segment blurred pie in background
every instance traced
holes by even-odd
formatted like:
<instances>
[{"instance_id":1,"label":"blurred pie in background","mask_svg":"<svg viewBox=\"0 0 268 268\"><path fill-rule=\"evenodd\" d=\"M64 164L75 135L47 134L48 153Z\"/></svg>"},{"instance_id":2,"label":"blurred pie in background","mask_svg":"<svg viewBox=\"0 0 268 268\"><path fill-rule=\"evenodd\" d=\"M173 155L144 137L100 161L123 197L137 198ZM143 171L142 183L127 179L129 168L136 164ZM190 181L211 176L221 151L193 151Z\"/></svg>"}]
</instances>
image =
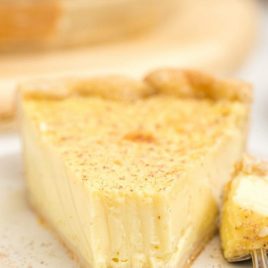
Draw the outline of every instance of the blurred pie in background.
<instances>
[{"instance_id":1,"label":"blurred pie in background","mask_svg":"<svg viewBox=\"0 0 268 268\"><path fill-rule=\"evenodd\" d=\"M148 30L157 25L168 17L172 12L173 7L176 0L111 0L107 1L91 0L42 0L38 1L32 0L2 0L0 3L0 50L21 50L26 48L66 46L93 43L121 38L128 36L132 34Z\"/></svg>"},{"instance_id":2,"label":"blurred pie in background","mask_svg":"<svg viewBox=\"0 0 268 268\"><path fill-rule=\"evenodd\" d=\"M141 75L149 70L159 67L173 67L194 68L221 73L230 72L237 69L245 60L254 44L257 26L259 8L256 0L109 0L0 0L0 121L12 119L14 115L14 92L18 81L35 77L87 75L105 73L123 73L127 75Z\"/></svg>"}]
</instances>

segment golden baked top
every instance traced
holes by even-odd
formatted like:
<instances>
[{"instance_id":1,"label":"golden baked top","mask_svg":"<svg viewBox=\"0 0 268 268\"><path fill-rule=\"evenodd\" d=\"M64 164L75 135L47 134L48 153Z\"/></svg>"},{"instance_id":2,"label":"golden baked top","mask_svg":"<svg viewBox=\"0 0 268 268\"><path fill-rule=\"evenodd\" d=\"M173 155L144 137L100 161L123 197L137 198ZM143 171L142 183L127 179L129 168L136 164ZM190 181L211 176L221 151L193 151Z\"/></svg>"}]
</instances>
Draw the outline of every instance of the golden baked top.
<instances>
[{"instance_id":1,"label":"golden baked top","mask_svg":"<svg viewBox=\"0 0 268 268\"><path fill-rule=\"evenodd\" d=\"M40 84L22 85L23 107L26 117L30 118L41 137L43 142L48 142L54 145L64 157L66 164L71 168L78 179L82 179L91 189L101 190L133 192L131 191L151 192L168 190L177 179L192 166L194 161L201 158L207 150L211 150L227 136L241 129L244 125L246 120L248 107L251 97L250 88L247 84L217 80L203 74L190 71L163 70L153 73L145 78L144 82L118 77L95 78L87 80L71 80Z\"/></svg>"}]
</instances>

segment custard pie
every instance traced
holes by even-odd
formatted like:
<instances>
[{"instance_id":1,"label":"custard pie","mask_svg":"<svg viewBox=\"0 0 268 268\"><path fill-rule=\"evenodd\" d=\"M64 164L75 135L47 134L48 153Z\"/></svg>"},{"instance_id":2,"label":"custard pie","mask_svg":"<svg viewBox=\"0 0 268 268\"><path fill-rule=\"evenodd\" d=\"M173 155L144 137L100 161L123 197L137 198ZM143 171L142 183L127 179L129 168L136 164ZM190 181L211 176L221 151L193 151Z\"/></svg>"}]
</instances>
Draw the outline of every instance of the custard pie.
<instances>
[{"instance_id":1,"label":"custard pie","mask_svg":"<svg viewBox=\"0 0 268 268\"><path fill-rule=\"evenodd\" d=\"M218 212L217 203L222 187L229 178L234 165L242 156L245 146L248 118L251 99L251 86L242 82L217 79L201 72L188 70L162 69L151 73L141 80L136 80L119 76L54 80L29 82L20 86L18 97L19 117L22 138L28 196L31 206L42 217L77 258L83 267L187 267L215 232Z\"/></svg>"}]
</instances>

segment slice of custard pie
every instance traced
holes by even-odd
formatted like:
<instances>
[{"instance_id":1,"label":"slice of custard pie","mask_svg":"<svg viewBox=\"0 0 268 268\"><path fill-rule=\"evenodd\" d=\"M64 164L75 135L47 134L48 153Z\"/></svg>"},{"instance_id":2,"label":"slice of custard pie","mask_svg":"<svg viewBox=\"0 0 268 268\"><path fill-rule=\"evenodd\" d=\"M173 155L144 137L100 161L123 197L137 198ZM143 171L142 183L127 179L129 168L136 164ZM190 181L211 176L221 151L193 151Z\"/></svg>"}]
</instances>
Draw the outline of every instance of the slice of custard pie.
<instances>
[{"instance_id":1,"label":"slice of custard pie","mask_svg":"<svg viewBox=\"0 0 268 268\"><path fill-rule=\"evenodd\" d=\"M19 96L19 118L21 129L28 195L31 206L49 225L78 259L83 267L162 267L186 267L197 255L205 244L214 235L218 210L217 203L222 187L229 178L234 164L241 158L245 145L249 108L251 100L251 86L242 82L216 79L206 74L188 70L164 69L153 72L140 81L117 76L46 81L38 81L21 85Z\"/></svg>"},{"instance_id":2,"label":"slice of custard pie","mask_svg":"<svg viewBox=\"0 0 268 268\"><path fill-rule=\"evenodd\" d=\"M230 261L234 261L242 258L246 258L250 255L252 250L260 249L263 248L268 250L268 162L261 162L249 157L245 157L243 161L237 166L232 180L226 187L225 200L222 215L221 232L221 237L223 252L226 259Z\"/></svg>"}]
</instances>

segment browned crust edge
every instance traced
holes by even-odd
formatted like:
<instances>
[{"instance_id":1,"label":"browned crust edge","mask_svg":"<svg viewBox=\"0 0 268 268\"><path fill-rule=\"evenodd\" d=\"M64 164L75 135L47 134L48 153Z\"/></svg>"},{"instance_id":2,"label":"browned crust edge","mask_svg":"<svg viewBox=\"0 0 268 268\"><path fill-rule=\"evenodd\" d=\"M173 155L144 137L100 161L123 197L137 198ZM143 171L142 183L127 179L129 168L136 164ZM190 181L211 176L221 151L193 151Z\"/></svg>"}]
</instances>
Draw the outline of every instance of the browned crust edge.
<instances>
[{"instance_id":1,"label":"browned crust edge","mask_svg":"<svg viewBox=\"0 0 268 268\"><path fill-rule=\"evenodd\" d=\"M66 244L68 244L62 236L57 232L55 227L50 223L49 223L39 210L34 206L33 202L30 201L29 196L27 199L27 202L30 208L34 213L36 215L40 225L41 225L45 228L50 232L51 232L54 237L61 243L70 259L74 260L81 268L88 268L88 266L81 256L76 256L78 255L74 253L74 249L70 248L72 247Z\"/></svg>"},{"instance_id":2,"label":"browned crust edge","mask_svg":"<svg viewBox=\"0 0 268 268\"><path fill-rule=\"evenodd\" d=\"M19 90L24 98L46 98L59 99L66 98L73 95L80 95L84 96L91 95L97 95L106 98L118 100L133 100L146 97L155 94L163 94L181 98L195 98L199 99L204 98L210 99L215 101L225 99L223 100L238 101L247 103L252 101L252 86L248 83L236 80L221 79L200 71L194 70L165 68L154 71L146 75L143 80L137 80L122 76L107 76L87 78L78 78L46 80L40 80L30 81L20 85Z\"/></svg>"},{"instance_id":3,"label":"browned crust edge","mask_svg":"<svg viewBox=\"0 0 268 268\"><path fill-rule=\"evenodd\" d=\"M216 101L222 99L234 101L247 102L251 102L252 98L252 88L251 84L242 81L229 79L224 79L216 77L204 72L196 70L184 69L167 68L165 69L160 69L152 72L145 77L145 81L159 92L167 94L171 94L181 98L206 98L211 99Z\"/></svg>"},{"instance_id":4,"label":"browned crust edge","mask_svg":"<svg viewBox=\"0 0 268 268\"><path fill-rule=\"evenodd\" d=\"M183 268L191 268L194 262L205 248L207 245L213 238L216 234L217 233L217 229L215 226L215 229L210 232L200 239L201 242L199 246L196 247L196 248L186 262L186 263Z\"/></svg>"},{"instance_id":5,"label":"browned crust edge","mask_svg":"<svg viewBox=\"0 0 268 268\"><path fill-rule=\"evenodd\" d=\"M252 99L252 88L251 84L242 81L217 78L211 75L197 70L193 70L170 68L163 68L151 72L145 75L144 79L137 80L122 76L115 75L94 77L39 79L31 80L18 84L16 91L16 97L10 100L1 95L0 104L5 106L0 107L0 125L4 124L7 120L12 121L16 112L18 102L22 98L61 99L66 98L72 95L97 95L106 98L117 100L126 100L131 101L157 94L165 94L181 98L198 98L196 99L207 98L216 101L222 99L234 101L239 101L245 103L251 103ZM10 103L6 109L6 102Z\"/></svg>"},{"instance_id":6,"label":"browned crust edge","mask_svg":"<svg viewBox=\"0 0 268 268\"><path fill-rule=\"evenodd\" d=\"M122 76L111 75L113 76L105 76L86 78L67 78L47 80L38 80L26 82L18 86L18 91L25 99L64 99L74 95L85 96L97 96L108 99L119 100L125 100L130 101L135 100L149 96L155 93L154 89L142 81L137 80Z\"/></svg>"}]
</instances>

